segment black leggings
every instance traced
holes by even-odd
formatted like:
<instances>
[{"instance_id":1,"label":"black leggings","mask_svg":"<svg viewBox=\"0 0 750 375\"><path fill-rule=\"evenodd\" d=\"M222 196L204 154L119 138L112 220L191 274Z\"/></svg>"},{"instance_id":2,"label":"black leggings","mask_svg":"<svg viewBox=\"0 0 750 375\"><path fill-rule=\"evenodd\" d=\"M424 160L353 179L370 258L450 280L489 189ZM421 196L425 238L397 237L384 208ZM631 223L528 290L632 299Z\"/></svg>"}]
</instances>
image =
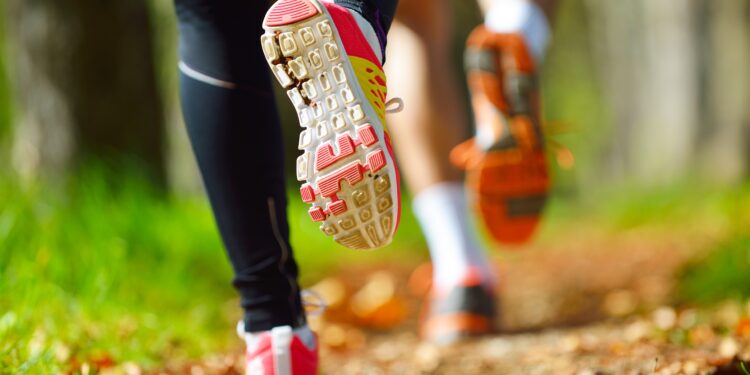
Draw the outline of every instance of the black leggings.
<instances>
[{"instance_id":1,"label":"black leggings","mask_svg":"<svg viewBox=\"0 0 750 375\"><path fill-rule=\"evenodd\" d=\"M245 311L245 326L248 331L257 332L284 325L296 327L306 324L297 281L298 271L289 242L289 230L287 222L282 136L267 65L259 44L263 18L268 7L263 0L175 0L180 32L181 84L181 98L184 117L191 142L223 241L235 273L233 284L241 294L241 305ZM361 12L383 37L390 26L397 0L341 0L343 5Z\"/></svg>"}]
</instances>

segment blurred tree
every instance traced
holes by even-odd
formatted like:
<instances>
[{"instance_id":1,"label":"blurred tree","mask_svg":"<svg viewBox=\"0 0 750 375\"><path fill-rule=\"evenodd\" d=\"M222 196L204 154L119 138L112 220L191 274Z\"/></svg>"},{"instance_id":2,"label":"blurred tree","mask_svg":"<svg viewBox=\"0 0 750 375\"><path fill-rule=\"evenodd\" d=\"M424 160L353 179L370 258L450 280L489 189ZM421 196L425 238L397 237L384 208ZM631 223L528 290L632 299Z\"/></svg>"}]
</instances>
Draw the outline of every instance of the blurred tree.
<instances>
[{"instance_id":1,"label":"blurred tree","mask_svg":"<svg viewBox=\"0 0 750 375\"><path fill-rule=\"evenodd\" d=\"M157 83L152 30L146 0L109 1L95 0L8 0L8 30L12 78L18 107L14 147L14 164L24 175L62 175L68 168L90 160L103 160L117 166L124 160L136 161L145 167L158 184L164 183L163 128L163 109Z\"/></svg>"},{"instance_id":2,"label":"blurred tree","mask_svg":"<svg viewBox=\"0 0 750 375\"><path fill-rule=\"evenodd\" d=\"M0 0L0 165L8 165L9 153L9 136L11 128L11 109L8 77L6 65L7 56L7 50L5 44L5 35L6 27L5 20L1 15L5 15L5 3Z\"/></svg>"},{"instance_id":3,"label":"blurred tree","mask_svg":"<svg viewBox=\"0 0 750 375\"><path fill-rule=\"evenodd\" d=\"M603 169L617 180L629 179L636 184L662 184L698 172L711 181L729 183L738 181L745 177L748 163L746 136L748 125L748 51L750 28L747 0L637 0L631 1L609 0L588 0L589 16L593 27L592 40L605 90L611 103L613 128Z\"/></svg>"},{"instance_id":4,"label":"blurred tree","mask_svg":"<svg viewBox=\"0 0 750 375\"><path fill-rule=\"evenodd\" d=\"M603 83L611 104L614 125L610 139L604 168L616 181L635 176L640 182L657 183L670 180L684 172L696 129L697 117L697 56L691 46L695 41L695 26L692 21L693 1L651 0L626 1L608 0L589 0L593 42Z\"/></svg>"},{"instance_id":5,"label":"blurred tree","mask_svg":"<svg viewBox=\"0 0 750 375\"><path fill-rule=\"evenodd\" d=\"M750 0L732 0L712 1L708 0L706 6L707 35L704 40L706 44L704 65L707 83L705 89L706 100L705 107L706 111L700 135L702 140L698 146L701 156L703 173L718 182L735 182L746 177L750 163L750 150L748 142L750 135Z\"/></svg>"}]
</instances>

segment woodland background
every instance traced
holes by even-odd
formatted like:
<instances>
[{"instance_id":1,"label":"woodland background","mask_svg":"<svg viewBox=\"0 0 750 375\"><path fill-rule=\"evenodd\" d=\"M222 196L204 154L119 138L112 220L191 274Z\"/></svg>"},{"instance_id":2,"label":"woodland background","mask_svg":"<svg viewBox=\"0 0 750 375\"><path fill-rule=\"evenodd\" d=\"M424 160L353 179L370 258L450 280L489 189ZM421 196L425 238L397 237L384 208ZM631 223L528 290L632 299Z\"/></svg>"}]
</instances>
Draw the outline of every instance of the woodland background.
<instances>
[{"instance_id":1,"label":"woodland background","mask_svg":"<svg viewBox=\"0 0 750 375\"><path fill-rule=\"evenodd\" d=\"M177 95L176 25L170 0L0 0L0 371L44 369L79 371L84 364L97 369L127 364L153 370L172 360L191 363L209 354L235 350L237 345L228 333L238 315L229 272L184 130ZM675 288L662 303L715 304L728 299L742 302L750 293L750 240L750 0L562 0L552 44L541 78L550 139L569 148L577 160L572 168L555 169L556 190L544 229L533 248L564 242L592 248L591 238L605 238L601 251L618 247L623 235L647 227L646 241L691 239L703 266L675 272ZM426 258L425 244L408 209L402 230L391 249L371 254L350 253L329 243L304 216L302 204L291 203L290 212L293 241L307 286L338 273L342 264L390 269L396 264L415 266ZM476 5L465 0L452 0L456 16L455 59L458 72L465 35L481 20ZM290 177L296 157L297 123L289 105L281 98Z\"/></svg>"}]
</instances>

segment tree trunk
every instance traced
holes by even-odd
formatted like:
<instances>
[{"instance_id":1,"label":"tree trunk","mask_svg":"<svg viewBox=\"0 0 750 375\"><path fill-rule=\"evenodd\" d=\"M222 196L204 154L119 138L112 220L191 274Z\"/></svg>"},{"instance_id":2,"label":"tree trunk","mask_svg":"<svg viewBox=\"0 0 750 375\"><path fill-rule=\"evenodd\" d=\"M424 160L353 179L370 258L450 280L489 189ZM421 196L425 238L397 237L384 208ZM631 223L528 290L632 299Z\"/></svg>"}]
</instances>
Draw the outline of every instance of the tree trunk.
<instances>
[{"instance_id":1,"label":"tree trunk","mask_svg":"<svg viewBox=\"0 0 750 375\"><path fill-rule=\"evenodd\" d=\"M605 168L619 180L627 179L637 184L656 185L670 182L685 175L692 165L701 111L701 78L699 21L701 1L687 0L648 0L632 1L610 0L588 0L594 31L594 42L607 95L611 104L615 131L609 147L609 163Z\"/></svg>"},{"instance_id":2,"label":"tree trunk","mask_svg":"<svg viewBox=\"0 0 750 375\"><path fill-rule=\"evenodd\" d=\"M674 181L689 172L693 158L699 121L701 117L700 89L701 75L699 60L700 38L697 19L701 2L693 0L641 0L644 19L643 23L645 42L643 74L640 78L639 93L641 101L638 126L634 136L630 157L635 175L645 182L662 183Z\"/></svg>"},{"instance_id":3,"label":"tree trunk","mask_svg":"<svg viewBox=\"0 0 750 375\"><path fill-rule=\"evenodd\" d=\"M12 64L11 69L18 109L14 154L15 166L26 175L61 175L69 168L90 160L102 160L118 166L124 161L136 161L159 185L164 183L163 128L163 111L157 83L151 25L146 0L109 1L95 0L10 0L8 12Z\"/></svg>"},{"instance_id":4,"label":"tree trunk","mask_svg":"<svg viewBox=\"0 0 750 375\"><path fill-rule=\"evenodd\" d=\"M709 22L707 29L706 67L707 87L707 115L703 125L698 145L701 156L702 174L711 180L720 183L738 183L746 176L749 162L747 156L750 121L750 5L747 0L722 0L709 2L707 6L707 18Z\"/></svg>"},{"instance_id":5,"label":"tree trunk","mask_svg":"<svg viewBox=\"0 0 750 375\"><path fill-rule=\"evenodd\" d=\"M638 121L637 113L640 103L638 99L638 86L641 82L633 77L638 77L641 70L639 58L642 54L641 13L636 1L587 0L591 30L591 42L604 93L610 106L609 110L611 126L609 138L603 146L603 156L599 168L594 174L604 177L604 180L619 182L629 174L628 152L633 131Z\"/></svg>"}]
</instances>

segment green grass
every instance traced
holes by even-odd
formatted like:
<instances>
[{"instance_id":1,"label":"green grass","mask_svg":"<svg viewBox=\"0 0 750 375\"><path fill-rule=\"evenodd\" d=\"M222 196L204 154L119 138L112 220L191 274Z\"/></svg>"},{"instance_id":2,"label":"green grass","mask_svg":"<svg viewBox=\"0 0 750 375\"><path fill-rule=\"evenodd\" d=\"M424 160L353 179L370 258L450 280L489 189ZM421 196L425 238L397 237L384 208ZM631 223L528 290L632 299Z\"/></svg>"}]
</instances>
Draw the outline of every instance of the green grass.
<instances>
[{"instance_id":1,"label":"green grass","mask_svg":"<svg viewBox=\"0 0 750 375\"><path fill-rule=\"evenodd\" d=\"M729 299L745 300L750 296L750 234L743 234L727 240L720 244L705 256L697 259L683 269L680 279L678 298L684 302L706 305Z\"/></svg>"},{"instance_id":2,"label":"green grass","mask_svg":"<svg viewBox=\"0 0 750 375\"><path fill-rule=\"evenodd\" d=\"M141 180L126 177L115 191L107 187L98 173L87 173L65 189L41 185L23 186L11 177L0 179L0 353L0 373L11 371L45 373L67 370L74 363L109 357L118 362L133 361L147 367L159 366L167 358L196 358L237 344L231 333L232 324L239 316L235 294L230 285L231 271L225 256L208 206L203 198L183 199L158 196ZM332 268L356 262L415 261L425 256L417 250L425 249L413 219L406 215L404 229L394 245L382 252L356 253L331 244L303 214L302 202L290 206L292 242L303 270L303 282L310 283Z\"/></svg>"},{"instance_id":3,"label":"green grass","mask_svg":"<svg viewBox=\"0 0 750 375\"><path fill-rule=\"evenodd\" d=\"M0 189L0 245L0 362L0 373L13 369L35 368L35 374L59 370L65 351L82 360L103 355L150 364L160 363L166 353L196 355L221 345L213 330L223 330L226 319L221 308L233 295L227 287L230 275L208 208L201 201L161 201L145 184L125 181L118 193L112 193L92 175L75 186L63 190L34 186L22 188L12 180L4 180Z\"/></svg>"},{"instance_id":4,"label":"green grass","mask_svg":"<svg viewBox=\"0 0 750 375\"><path fill-rule=\"evenodd\" d=\"M132 361L148 368L158 368L166 359L197 358L238 345L230 331L239 314L235 294L230 285L231 273L205 197L179 198L154 192L144 180L127 174L115 189L107 186L100 170L82 174L65 187L41 184L26 186L8 174L0 178L0 372L43 373L64 371L81 362L111 358L116 362ZM615 233L639 227L666 227L673 234L709 225L719 226L727 238L738 238L723 245L707 259L687 273L684 290L688 300L713 301L721 294L750 296L750 235L742 235L750 220L750 187L718 190L692 184L649 191L624 190L577 202L553 198L539 241L555 242L568 235L576 227ZM393 245L378 252L354 252L332 244L306 216L304 204L292 198L289 210L292 243L302 270L302 284L309 285L336 268L383 263L415 264L427 258L424 241L406 202L402 226Z\"/></svg>"},{"instance_id":5,"label":"green grass","mask_svg":"<svg viewBox=\"0 0 750 375\"><path fill-rule=\"evenodd\" d=\"M677 303L709 305L729 299L736 299L743 302L750 298L750 184L727 188L719 188L696 180L680 184L650 189L624 186L592 196L582 202L572 203L558 200L553 203L546 219L542 239L546 241L556 241L572 228L587 226L614 236L637 228L647 228L658 231L667 236L686 236L691 239L701 236L708 239L708 248L702 250L700 255L684 266L677 276L676 292L674 299Z\"/></svg>"},{"instance_id":6,"label":"green grass","mask_svg":"<svg viewBox=\"0 0 750 375\"><path fill-rule=\"evenodd\" d=\"M576 199L567 199L567 193L559 194L547 210L545 230L543 236L554 237L571 228L588 225L615 233L646 226L657 227L674 232L698 230L702 233L717 232L729 236L741 233L750 227L750 184L731 187L723 187L713 186L701 181L690 180L667 186L648 188L636 186L622 186L599 190L582 188Z\"/></svg>"}]
</instances>

